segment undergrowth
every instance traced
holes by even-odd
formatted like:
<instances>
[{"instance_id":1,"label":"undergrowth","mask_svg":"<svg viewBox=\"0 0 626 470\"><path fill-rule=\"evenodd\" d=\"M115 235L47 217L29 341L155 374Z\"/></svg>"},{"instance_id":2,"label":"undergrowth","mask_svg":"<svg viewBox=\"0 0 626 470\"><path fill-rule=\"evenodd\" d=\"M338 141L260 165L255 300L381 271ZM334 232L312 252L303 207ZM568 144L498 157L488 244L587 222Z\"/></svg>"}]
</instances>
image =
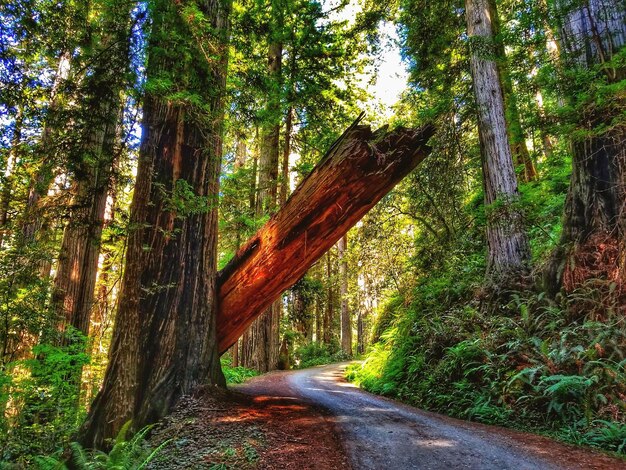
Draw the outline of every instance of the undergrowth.
<instances>
[{"instance_id":1,"label":"undergrowth","mask_svg":"<svg viewBox=\"0 0 626 470\"><path fill-rule=\"evenodd\" d=\"M248 379L255 376L259 375L259 372L242 366L232 367L232 360L227 354L221 358L221 362L222 370L226 379L227 384L238 384L242 383Z\"/></svg>"},{"instance_id":2,"label":"undergrowth","mask_svg":"<svg viewBox=\"0 0 626 470\"><path fill-rule=\"evenodd\" d=\"M542 294L513 293L509 303L501 307L497 313L484 311L478 301L448 305L443 302L439 308L418 299L397 314L397 319L385 332L362 364L349 367L348 377L369 391L395 397L420 407L457 417L491 424L506 425L548 433L568 442L587 445L626 454L626 318L610 306L600 305L583 313L572 310L573 296L593 297L581 289L564 300L565 306L548 301Z\"/></svg>"},{"instance_id":3,"label":"undergrowth","mask_svg":"<svg viewBox=\"0 0 626 470\"><path fill-rule=\"evenodd\" d=\"M294 356L296 361L296 368L301 369L327 364L345 361L351 358L342 351L338 344L333 344L327 345L323 343L311 342L296 349Z\"/></svg>"},{"instance_id":4,"label":"undergrowth","mask_svg":"<svg viewBox=\"0 0 626 470\"><path fill-rule=\"evenodd\" d=\"M451 241L440 259L412 259L413 267L420 273L411 291L396 295L382 306L375 334L378 339L363 362L349 367L348 378L371 392L394 397L422 408L473 421L510 426L547 434L571 443L591 446L624 455L626 450L626 319L620 311L621 302L612 283L595 278L569 294L550 299L538 289L530 287L516 291L499 291L494 297L484 285L484 247L479 203L469 201L466 209L477 223ZM525 185L521 188L535 265L541 266L558 239L564 196L568 172L556 168L559 178Z\"/></svg>"}]
</instances>

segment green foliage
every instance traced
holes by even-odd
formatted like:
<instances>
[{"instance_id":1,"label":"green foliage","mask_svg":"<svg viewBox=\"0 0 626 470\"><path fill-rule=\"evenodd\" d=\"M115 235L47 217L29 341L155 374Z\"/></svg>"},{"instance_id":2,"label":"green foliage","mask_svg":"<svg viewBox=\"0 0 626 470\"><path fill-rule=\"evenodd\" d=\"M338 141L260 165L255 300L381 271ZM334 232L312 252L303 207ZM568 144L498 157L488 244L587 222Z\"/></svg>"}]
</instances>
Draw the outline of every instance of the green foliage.
<instances>
[{"instance_id":1,"label":"green foliage","mask_svg":"<svg viewBox=\"0 0 626 470\"><path fill-rule=\"evenodd\" d=\"M70 437L77 429L84 416L84 409L80 408L77 383L80 379L80 371L89 361L89 357L86 353L86 337L69 326L64 335L64 345L42 343L33 347L33 358L6 364L10 375L2 375L3 386L0 390L0 403L10 407L8 412L2 418L2 426L8 431L0 437L3 453L0 457L3 461L13 461L21 464L30 462L34 455L52 453L67 445Z\"/></svg>"},{"instance_id":2,"label":"green foliage","mask_svg":"<svg viewBox=\"0 0 626 470\"><path fill-rule=\"evenodd\" d=\"M551 304L540 294L514 295L510 304L500 308L497 315L482 312L470 298L422 310L418 301L393 323L362 365L350 366L348 377L370 391L396 397L423 408L477 421L551 432L562 439L620 452L624 450L624 425L626 409L622 398L626 392L625 362L621 346L626 338L626 329L615 315L604 322L596 322L584 317L566 324L566 307Z\"/></svg>"},{"instance_id":3,"label":"green foliage","mask_svg":"<svg viewBox=\"0 0 626 470\"><path fill-rule=\"evenodd\" d=\"M336 342L329 345L323 343L311 342L296 349L294 356L296 362L297 368L302 369L315 366L334 363L348 360L350 357L346 356Z\"/></svg>"},{"instance_id":4,"label":"green foliage","mask_svg":"<svg viewBox=\"0 0 626 470\"><path fill-rule=\"evenodd\" d=\"M231 358L226 355L221 357L221 364L222 370L226 379L227 384L237 384L242 383L248 379L255 376L259 375L259 372L242 366L233 367Z\"/></svg>"},{"instance_id":5,"label":"green foliage","mask_svg":"<svg viewBox=\"0 0 626 470\"><path fill-rule=\"evenodd\" d=\"M36 469L45 470L64 470L68 468L79 470L137 470L144 469L150 462L169 441L165 442L155 449L151 448L146 440L146 436L153 426L148 426L142 429L129 439L127 435L131 423L130 421L124 425L115 439L113 447L109 453L93 450L83 449L76 441L69 444L68 458L61 458L57 456L44 456L35 458Z\"/></svg>"}]
</instances>

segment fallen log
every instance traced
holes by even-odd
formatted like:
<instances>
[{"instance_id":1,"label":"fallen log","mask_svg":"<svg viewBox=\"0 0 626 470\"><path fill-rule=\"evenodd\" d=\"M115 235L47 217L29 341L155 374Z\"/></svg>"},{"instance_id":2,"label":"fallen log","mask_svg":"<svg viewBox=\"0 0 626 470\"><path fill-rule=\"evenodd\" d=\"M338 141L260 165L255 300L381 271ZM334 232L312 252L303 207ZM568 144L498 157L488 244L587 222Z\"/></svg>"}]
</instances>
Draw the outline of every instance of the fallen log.
<instances>
[{"instance_id":1,"label":"fallen log","mask_svg":"<svg viewBox=\"0 0 626 470\"><path fill-rule=\"evenodd\" d=\"M232 260L218 275L218 296L217 335L219 352L223 353L236 341L256 317L260 314L290 287L385 195L429 154L428 139L434 134L431 125L418 129L398 129L388 132L386 127L372 133L369 126L358 125L358 119L331 148L309 175L304 179L281 209L240 249Z\"/></svg>"}]
</instances>

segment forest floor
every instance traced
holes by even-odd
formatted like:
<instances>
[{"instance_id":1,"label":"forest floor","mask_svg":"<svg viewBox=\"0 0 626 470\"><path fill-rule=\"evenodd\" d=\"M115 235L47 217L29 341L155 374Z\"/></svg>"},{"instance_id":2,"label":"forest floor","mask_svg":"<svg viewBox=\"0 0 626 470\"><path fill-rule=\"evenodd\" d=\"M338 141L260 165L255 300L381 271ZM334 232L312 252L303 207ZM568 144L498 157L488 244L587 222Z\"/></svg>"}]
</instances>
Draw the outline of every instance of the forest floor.
<instances>
[{"instance_id":1,"label":"forest floor","mask_svg":"<svg viewBox=\"0 0 626 470\"><path fill-rule=\"evenodd\" d=\"M251 396L236 392L218 392L207 390L193 397L184 397L179 403L175 411L162 421L153 432L150 441L155 447L165 443L147 468L163 470L189 469L234 470L261 469L265 470L294 469L301 470L314 469L318 470L351 469L332 416L325 410L291 397L259 395Z\"/></svg>"},{"instance_id":2,"label":"forest floor","mask_svg":"<svg viewBox=\"0 0 626 470\"><path fill-rule=\"evenodd\" d=\"M156 445L169 439L149 468L176 469L191 468L219 470L226 469L364 469L454 469L459 468L482 469L613 469L626 468L626 463L596 452L558 443L548 438L498 427L467 422L424 411L364 392L343 379L345 363L297 371L275 372L254 378L243 384L232 388L236 391L217 395L212 391L185 398L174 412L155 431L151 442Z\"/></svg>"}]
</instances>

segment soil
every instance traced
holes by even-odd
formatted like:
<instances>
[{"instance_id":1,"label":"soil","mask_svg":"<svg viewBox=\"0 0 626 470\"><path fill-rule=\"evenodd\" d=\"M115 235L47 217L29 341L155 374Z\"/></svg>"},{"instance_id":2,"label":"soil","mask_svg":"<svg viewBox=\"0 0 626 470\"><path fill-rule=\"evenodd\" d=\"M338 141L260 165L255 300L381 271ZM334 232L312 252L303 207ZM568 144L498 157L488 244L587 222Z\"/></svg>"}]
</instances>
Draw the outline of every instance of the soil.
<instances>
[{"instance_id":1,"label":"soil","mask_svg":"<svg viewBox=\"0 0 626 470\"><path fill-rule=\"evenodd\" d=\"M498 427L467 422L424 411L364 392L343 379L344 365L333 365L298 371L276 372L257 377L227 393L212 389L183 399L175 412L154 430L152 444L167 442L149 467L157 469L322 469L394 469L542 469L626 469L626 461L612 458L602 453L562 444L545 437Z\"/></svg>"},{"instance_id":2,"label":"soil","mask_svg":"<svg viewBox=\"0 0 626 470\"><path fill-rule=\"evenodd\" d=\"M293 398L261 395L252 397L235 392L225 392L218 389L206 389L192 397L183 397L174 411L153 430L150 440L152 447L163 446L147 468L154 469L209 469L213 470L240 469L259 469L276 470L280 469L317 470L352 469L342 446L335 424L327 412L310 404L303 403Z\"/></svg>"}]
</instances>

